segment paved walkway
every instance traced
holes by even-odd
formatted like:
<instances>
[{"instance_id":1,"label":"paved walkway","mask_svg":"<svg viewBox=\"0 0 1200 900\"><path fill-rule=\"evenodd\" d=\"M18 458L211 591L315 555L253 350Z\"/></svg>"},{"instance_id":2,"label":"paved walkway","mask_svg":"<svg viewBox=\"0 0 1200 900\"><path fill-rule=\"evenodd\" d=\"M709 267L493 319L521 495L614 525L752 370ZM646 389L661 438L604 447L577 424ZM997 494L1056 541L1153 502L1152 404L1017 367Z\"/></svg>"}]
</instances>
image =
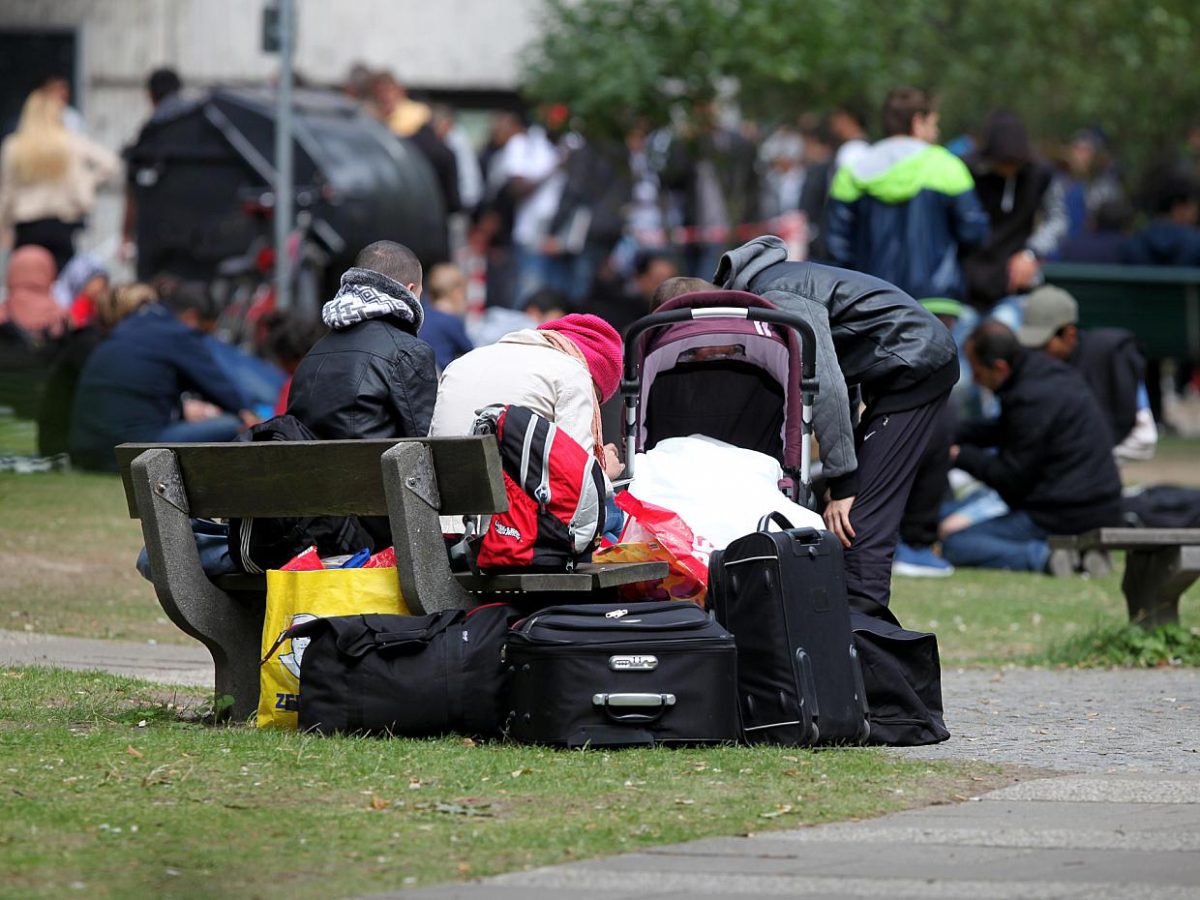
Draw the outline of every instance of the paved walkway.
<instances>
[{"instance_id":1,"label":"paved walkway","mask_svg":"<svg viewBox=\"0 0 1200 900\"><path fill-rule=\"evenodd\" d=\"M514 873L479 882L383 895L408 900L518 900L722 897L761 898L781 896L998 900L1041 898L1200 900L1200 670L1056 671L1015 669L945 671L944 696L953 739L935 747L896 749L886 752L929 759L977 759L1074 773L1022 782L965 803L907 811L873 820L759 834L746 838L716 838L585 862Z\"/></svg>"},{"instance_id":2,"label":"paved walkway","mask_svg":"<svg viewBox=\"0 0 1200 900\"><path fill-rule=\"evenodd\" d=\"M934 747L890 750L886 752L931 759L979 759L1059 771L1060 776L1026 781L961 804L908 811L868 821L760 834L746 838L716 838L590 861L514 873L483 881L385 895L410 900L494 898L498 900L617 900L621 898L721 896L744 898L788 896L989 900L1048 898L1200 900L1200 670L1126 671L946 670L943 685L952 740ZM211 685L211 661L199 645L166 645L62 638L0 630L0 665L40 664L102 669L174 684Z\"/></svg>"},{"instance_id":3,"label":"paved walkway","mask_svg":"<svg viewBox=\"0 0 1200 900\"><path fill-rule=\"evenodd\" d=\"M198 641L185 644L166 644L74 638L5 630L0 630L0 665L43 665L79 670L96 669L168 684L211 687L214 679L212 657Z\"/></svg>"}]
</instances>

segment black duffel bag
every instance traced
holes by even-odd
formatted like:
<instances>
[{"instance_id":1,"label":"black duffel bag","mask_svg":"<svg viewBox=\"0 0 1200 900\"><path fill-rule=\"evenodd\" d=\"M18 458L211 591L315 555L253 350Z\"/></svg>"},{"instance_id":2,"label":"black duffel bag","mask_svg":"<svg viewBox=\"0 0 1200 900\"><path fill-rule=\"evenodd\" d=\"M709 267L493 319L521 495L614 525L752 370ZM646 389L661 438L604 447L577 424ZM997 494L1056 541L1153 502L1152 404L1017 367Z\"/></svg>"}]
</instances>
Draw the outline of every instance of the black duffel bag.
<instances>
[{"instance_id":1,"label":"black duffel bag","mask_svg":"<svg viewBox=\"0 0 1200 900\"><path fill-rule=\"evenodd\" d=\"M503 604L490 604L467 611L451 610L425 616L367 615L321 618L295 626L286 633L290 638L310 638L302 657L300 676L299 729L304 731L425 737L455 732L484 738L498 734L504 717L507 674L501 657L508 626L519 617L513 608Z\"/></svg>"},{"instance_id":2,"label":"black duffel bag","mask_svg":"<svg viewBox=\"0 0 1200 900\"><path fill-rule=\"evenodd\" d=\"M870 731L868 743L895 746L912 746L938 743L951 736L944 723L940 663L937 641L935 634L910 631L903 628L889 611L880 607L877 616L851 610L851 627L862 671L870 713Z\"/></svg>"}]
</instances>

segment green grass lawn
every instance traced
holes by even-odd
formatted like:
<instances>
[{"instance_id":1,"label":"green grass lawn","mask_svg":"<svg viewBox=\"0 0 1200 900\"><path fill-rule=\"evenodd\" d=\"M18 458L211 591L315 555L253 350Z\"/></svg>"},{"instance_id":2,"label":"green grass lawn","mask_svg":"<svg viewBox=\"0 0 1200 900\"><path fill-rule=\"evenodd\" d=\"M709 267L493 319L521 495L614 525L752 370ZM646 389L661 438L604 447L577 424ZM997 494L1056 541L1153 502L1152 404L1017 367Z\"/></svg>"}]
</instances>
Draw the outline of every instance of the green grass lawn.
<instances>
[{"instance_id":1,"label":"green grass lawn","mask_svg":"<svg viewBox=\"0 0 1200 900\"><path fill-rule=\"evenodd\" d=\"M182 721L177 708L200 698L112 676L28 668L0 672L0 869L0 896L26 898L70 895L191 897L242 896L299 898L353 895L560 862L713 835L735 834L870 816L915 805L959 800L1005 781L995 766L905 761L871 749L815 751L761 747L575 753L512 745L476 745L458 738L432 741L323 738L242 728L210 728Z\"/></svg>"},{"instance_id":2,"label":"green grass lawn","mask_svg":"<svg viewBox=\"0 0 1200 900\"><path fill-rule=\"evenodd\" d=\"M150 585L135 572L134 561L142 543L139 524L129 518L120 481L116 477L58 472L22 475L0 472L0 628L93 637L170 641L190 641L165 618Z\"/></svg>"}]
</instances>

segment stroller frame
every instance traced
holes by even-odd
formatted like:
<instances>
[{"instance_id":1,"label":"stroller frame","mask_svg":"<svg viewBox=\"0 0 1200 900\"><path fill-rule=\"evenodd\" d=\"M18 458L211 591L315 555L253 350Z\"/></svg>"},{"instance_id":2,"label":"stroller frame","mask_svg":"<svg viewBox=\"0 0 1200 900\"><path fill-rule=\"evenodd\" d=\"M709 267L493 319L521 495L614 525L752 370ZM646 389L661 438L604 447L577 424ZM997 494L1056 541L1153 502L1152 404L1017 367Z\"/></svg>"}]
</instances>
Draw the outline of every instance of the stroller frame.
<instances>
[{"instance_id":1,"label":"stroller frame","mask_svg":"<svg viewBox=\"0 0 1200 900\"><path fill-rule=\"evenodd\" d=\"M801 438L799 471L784 470L793 480L792 500L811 508L811 439L815 396L819 389L815 366L816 338L812 326L800 317L768 305L743 307L727 306L707 306L672 308L643 317L630 325L625 334L624 376L620 388L625 406L624 439L627 477L633 475L640 428L639 405L641 393L644 350L650 332L693 320L726 319L768 323L790 329L798 336L801 347L801 377L799 387L801 395ZM685 304L689 298L712 300L714 291L678 297ZM756 296L756 302L767 303Z\"/></svg>"}]
</instances>

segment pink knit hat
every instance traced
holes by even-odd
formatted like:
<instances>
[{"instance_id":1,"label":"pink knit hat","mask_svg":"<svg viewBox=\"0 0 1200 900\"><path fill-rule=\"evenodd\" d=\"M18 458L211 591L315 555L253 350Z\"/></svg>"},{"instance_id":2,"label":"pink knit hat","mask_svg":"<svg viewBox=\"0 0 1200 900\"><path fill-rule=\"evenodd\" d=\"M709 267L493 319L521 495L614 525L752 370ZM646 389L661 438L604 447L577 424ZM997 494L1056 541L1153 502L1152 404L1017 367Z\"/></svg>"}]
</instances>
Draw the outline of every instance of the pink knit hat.
<instances>
[{"instance_id":1,"label":"pink knit hat","mask_svg":"<svg viewBox=\"0 0 1200 900\"><path fill-rule=\"evenodd\" d=\"M602 401L606 401L615 394L620 384L623 362L623 345L619 333L607 322L595 315L574 313L539 325L539 330L555 331L569 338L577 346L587 362L588 369L600 392Z\"/></svg>"}]
</instances>

